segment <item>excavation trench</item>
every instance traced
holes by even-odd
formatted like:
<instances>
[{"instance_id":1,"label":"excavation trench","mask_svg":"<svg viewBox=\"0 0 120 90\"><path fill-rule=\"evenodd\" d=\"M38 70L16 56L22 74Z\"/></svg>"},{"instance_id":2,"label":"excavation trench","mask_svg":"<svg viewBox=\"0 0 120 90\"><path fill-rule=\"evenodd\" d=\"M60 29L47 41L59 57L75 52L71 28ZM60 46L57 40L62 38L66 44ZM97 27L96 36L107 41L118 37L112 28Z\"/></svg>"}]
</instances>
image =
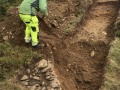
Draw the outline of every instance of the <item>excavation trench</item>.
<instances>
[{"instance_id":1,"label":"excavation trench","mask_svg":"<svg viewBox=\"0 0 120 90\"><path fill-rule=\"evenodd\" d=\"M114 29L113 31L114 23L115 22L118 12L119 7L118 3L119 4L118 0L97 0L93 6L89 9L88 14L87 16L86 14L85 20L76 27L76 31L73 36L69 35L68 35L62 38L56 37L60 35L58 35L52 30L42 21L41 26L40 41L44 43L44 47L38 50L38 49L36 50L46 55L46 59L51 61L54 66L54 70L61 84L62 90L99 90L103 82L104 68L106 64L106 58L108 54L109 49L109 45L112 39L113 39ZM43 73L39 72L39 70L36 66L37 63L38 65L38 61L29 67L22 71L24 71L20 77L23 78L23 77L28 79L24 80L20 80L21 83L27 87L36 87L37 89L33 88L32 90L43 90L45 89L40 89L40 87L47 87L49 86L49 82L45 79L45 73ZM58 90L60 89L56 89L54 90ZM27 86L26 84L27 81Z\"/></svg>"},{"instance_id":2,"label":"excavation trench","mask_svg":"<svg viewBox=\"0 0 120 90\"><path fill-rule=\"evenodd\" d=\"M53 51L56 71L60 81L63 88L63 90L99 90L103 82L104 68L106 64L106 58L108 54L109 49L109 45L111 41L113 38L114 31L113 26L114 28L114 23L116 19L118 12L118 4L119 4L117 0L98 0L91 8L89 11L89 14L86 16L86 20L80 25L76 28L77 31L75 35L65 38L59 43L57 44L55 49Z\"/></svg>"},{"instance_id":3,"label":"excavation trench","mask_svg":"<svg viewBox=\"0 0 120 90\"><path fill-rule=\"evenodd\" d=\"M63 32L60 31L62 28L59 30L52 23L52 27L47 26L50 24L43 21L44 20L39 20L40 22L40 39L39 41L44 45L38 49L33 49L33 52L37 52L39 56L42 52L44 60L39 58L40 57L36 57L32 58L34 59L32 63L24 68L20 73L18 76L18 83L22 84L23 86L27 87L28 90L60 90L57 86L56 81L53 80L54 77L60 81L62 90L99 90L102 85L103 81L104 69L107 61L106 58L108 54L110 43L114 37L114 23L116 19L118 13L119 5L119 1L117 0L96 0L90 9L86 13L85 20L80 23L78 23L77 27L74 29L72 34L63 35ZM16 8L15 10L13 10L12 15L6 18L6 20L0 23L0 33L1 31L0 38L1 36L0 42L7 41L7 40L11 42L11 44L19 45L21 47L25 47L25 44L23 44L24 40L24 36L23 35L25 27L23 27L24 24L22 23L18 17L18 13ZM56 12L56 13L59 17L59 11L61 11L60 13L64 12L64 11L66 7L66 2L65 4L64 2L65 6L61 8L62 4L58 7L58 3L54 9L57 11ZM47 73L41 71L44 69L48 66L52 68L47 69ZM31 48L31 44L26 46L27 48ZM54 88L51 89L51 86L56 87L53 89ZM60 9L58 10L55 9L56 7ZM51 18L55 17L51 15ZM65 24L66 27L69 24ZM41 65L41 61L43 61L42 64ZM61 9L62 9L64 10L62 12ZM69 7L72 8L72 6ZM45 64L43 64L44 61ZM73 2L76 3L78 2ZM50 6L51 8L51 3ZM71 12L66 12L69 13ZM70 18L69 16L68 19Z\"/></svg>"}]
</instances>

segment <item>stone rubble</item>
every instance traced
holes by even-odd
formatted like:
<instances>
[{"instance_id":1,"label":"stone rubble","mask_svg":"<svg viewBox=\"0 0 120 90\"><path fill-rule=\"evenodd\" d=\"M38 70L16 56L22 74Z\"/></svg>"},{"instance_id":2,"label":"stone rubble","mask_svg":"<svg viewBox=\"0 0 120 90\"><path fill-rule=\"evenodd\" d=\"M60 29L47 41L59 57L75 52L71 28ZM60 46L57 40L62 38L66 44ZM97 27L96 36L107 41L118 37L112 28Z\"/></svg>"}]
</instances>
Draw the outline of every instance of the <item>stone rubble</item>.
<instances>
[{"instance_id":1,"label":"stone rubble","mask_svg":"<svg viewBox=\"0 0 120 90\"><path fill-rule=\"evenodd\" d=\"M52 68L54 68L52 63L48 60L43 59L41 60L33 66L32 66L28 69L26 69L25 74L21 74L23 75L19 78L20 83L26 87L30 89L28 90L61 90L60 82L59 81L56 74L55 73L54 69Z\"/></svg>"}]
</instances>

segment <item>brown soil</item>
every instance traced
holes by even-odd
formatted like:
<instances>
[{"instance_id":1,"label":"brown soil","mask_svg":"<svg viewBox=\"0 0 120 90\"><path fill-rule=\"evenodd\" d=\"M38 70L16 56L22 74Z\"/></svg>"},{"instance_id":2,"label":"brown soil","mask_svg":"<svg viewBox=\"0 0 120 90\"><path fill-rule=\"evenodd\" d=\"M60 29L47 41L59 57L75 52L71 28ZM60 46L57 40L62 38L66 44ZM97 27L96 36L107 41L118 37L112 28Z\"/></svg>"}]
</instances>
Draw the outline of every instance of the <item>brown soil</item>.
<instances>
[{"instance_id":1,"label":"brown soil","mask_svg":"<svg viewBox=\"0 0 120 90\"><path fill-rule=\"evenodd\" d=\"M40 36L40 41L45 44L45 46L40 48L38 51L44 54L49 59L54 63L56 72L61 83L63 90L98 90L101 86L103 81L104 67L106 64L106 59L108 52L110 43L114 33L113 28L112 28L118 12L118 4L119 4L117 0L99 0L95 2L95 3L89 10L86 16L84 21L78 25L75 29L75 33L74 34L65 36L66 35L60 35L61 31L56 28L51 28L42 20L40 20L40 25L41 29ZM25 27L22 26L25 25L21 22L17 14L19 12L15 12L18 10L13 10L15 11L11 13L15 14L8 17L4 21L0 23L0 37L3 38L4 36L8 36L10 42L16 44L20 46L24 46L26 44L23 44L24 40L24 31L23 31ZM66 2L62 1L61 0L61 4ZM2 42L5 40L1 39L0 41ZM61 15L59 14L62 18L63 14ZM64 5L63 9L66 8ZM72 11L68 13L73 13ZM55 12L59 12L59 10ZM59 7L62 5L58 6Z\"/></svg>"},{"instance_id":2,"label":"brown soil","mask_svg":"<svg viewBox=\"0 0 120 90\"><path fill-rule=\"evenodd\" d=\"M76 34L73 36L68 37L60 43L57 45L57 49L55 50L54 51L55 67L57 68L58 74L59 76L60 74L60 79L65 90L97 90L101 87L103 80L104 67L106 63L106 58L108 53L110 40L112 36L114 31L112 31L113 24L115 20L116 16L118 12L117 2L115 1L111 1L105 0L101 2L99 1L95 3L91 9L90 8L89 13L86 17L86 20L80 25L76 28L77 30Z\"/></svg>"}]
</instances>

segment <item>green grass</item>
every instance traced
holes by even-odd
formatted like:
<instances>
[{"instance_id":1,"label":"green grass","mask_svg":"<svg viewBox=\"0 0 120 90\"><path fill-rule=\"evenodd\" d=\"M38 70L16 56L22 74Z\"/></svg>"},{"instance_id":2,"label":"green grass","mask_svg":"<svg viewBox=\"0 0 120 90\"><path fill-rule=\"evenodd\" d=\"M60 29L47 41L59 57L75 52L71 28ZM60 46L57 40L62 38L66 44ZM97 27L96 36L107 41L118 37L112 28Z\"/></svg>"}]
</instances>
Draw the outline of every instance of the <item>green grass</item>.
<instances>
[{"instance_id":1,"label":"green grass","mask_svg":"<svg viewBox=\"0 0 120 90\"><path fill-rule=\"evenodd\" d=\"M8 9L9 9L10 6L16 6L20 4L23 0L0 0L0 22L4 20L6 14Z\"/></svg>"},{"instance_id":2,"label":"green grass","mask_svg":"<svg viewBox=\"0 0 120 90\"><path fill-rule=\"evenodd\" d=\"M3 43L0 43L0 81L2 81L8 79L13 75L14 75L15 71L17 71L19 69L23 68L23 66L24 66L31 63L32 62L34 57L37 58L38 56L38 58L42 56L39 54L38 55L36 51L32 51L32 49L30 48L16 46L12 46L10 43L6 42Z\"/></svg>"},{"instance_id":3,"label":"green grass","mask_svg":"<svg viewBox=\"0 0 120 90\"><path fill-rule=\"evenodd\" d=\"M6 42L2 43L0 43L0 90L19 90L23 90L23 88L21 89L21 87L16 85L15 86L14 79L11 79L11 78L16 76L21 69L25 66L30 64L36 59L38 59L42 57L40 53L39 55L37 51L32 51L32 49L31 48L27 48L22 46L11 45L10 43Z\"/></svg>"},{"instance_id":4,"label":"green grass","mask_svg":"<svg viewBox=\"0 0 120 90\"><path fill-rule=\"evenodd\" d=\"M111 48L109 52L108 59L108 63L105 70L106 70L105 76L104 89L102 90L120 90L120 39L119 38L115 38L117 39L112 43Z\"/></svg>"},{"instance_id":5,"label":"green grass","mask_svg":"<svg viewBox=\"0 0 120 90\"><path fill-rule=\"evenodd\" d=\"M12 84L11 84L7 82L0 82L0 90L22 90L19 86Z\"/></svg>"}]
</instances>

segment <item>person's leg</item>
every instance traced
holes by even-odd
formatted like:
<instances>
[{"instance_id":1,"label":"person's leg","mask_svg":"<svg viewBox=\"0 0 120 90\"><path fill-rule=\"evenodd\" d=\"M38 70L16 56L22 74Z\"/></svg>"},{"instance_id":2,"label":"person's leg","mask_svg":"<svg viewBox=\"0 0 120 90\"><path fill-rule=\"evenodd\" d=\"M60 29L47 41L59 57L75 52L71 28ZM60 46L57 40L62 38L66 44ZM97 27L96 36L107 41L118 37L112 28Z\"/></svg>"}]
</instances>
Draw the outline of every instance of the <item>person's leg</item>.
<instances>
[{"instance_id":1,"label":"person's leg","mask_svg":"<svg viewBox=\"0 0 120 90\"><path fill-rule=\"evenodd\" d=\"M26 26L25 34L25 38L23 39L25 39L25 43L30 43L31 41L31 27L30 26Z\"/></svg>"},{"instance_id":2,"label":"person's leg","mask_svg":"<svg viewBox=\"0 0 120 90\"><path fill-rule=\"evenodd\" d=\"M37 46L39 41L38 40L38 35L39 29L38 22L38 18L36 16L32 16L31 27L31 32L32 42L32 46Z\"/></svg>"},{"instance_id":3,"label":"person's leg","mask_svg":"<svg viewBox=\"0 0 120 90\"><path fill-rule=\"evenodd\" d=\"M25 39L25 43L30 43L31 41L31 25L30 27L31 21L31 16L29 15L24 15L20 14L20 18L22 19L26 26L25 34L25 38L23 39Z\"/></svg>"}]
</instances>

